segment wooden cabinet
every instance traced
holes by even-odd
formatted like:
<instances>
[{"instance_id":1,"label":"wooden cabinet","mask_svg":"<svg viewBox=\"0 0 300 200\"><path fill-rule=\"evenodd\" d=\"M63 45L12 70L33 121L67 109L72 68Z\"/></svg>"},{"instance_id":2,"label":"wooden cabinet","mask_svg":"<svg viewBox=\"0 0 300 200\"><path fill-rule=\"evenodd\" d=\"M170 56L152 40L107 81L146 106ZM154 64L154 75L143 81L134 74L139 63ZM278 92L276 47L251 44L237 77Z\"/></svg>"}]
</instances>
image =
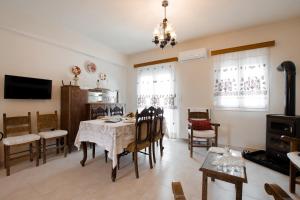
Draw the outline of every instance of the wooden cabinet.
<instances>
[{"instance_id":1,"label":"wooden cabinet","mask_svg":"<svg viewBox=\"0 0 300 200\"><path fill-rule=\"evenodd\" d=\"M69 152L71 152L74 147L74 143L78 130L80 122L87 119L86 102L87 104L87 95L88 91L80 89L79 86L75 86L70 85L66 86L62 86L61 89L61 128L68 131L68 140Z\"/></svg>"},{"instance_id":2,"label":"wooden cabinet","mask_svg":"<svg viewBox=\"0 0 300 200\"><path fill-rule=\"evenodd\" d=\"M109 115L110 109L116 107L114 106L122 107L125 114L125 104L116 103L118 102L117 98L113 98L113 101L116 101L115 103L109 102L100 102L88 103L89 96L95 91L100 91L98 90L84 90L77 86L67 85L61 87L61 129L68 131L68 140L69 152L71 152L74 148L75 150L74 143L79 127L81 121L92 119L96 119L98 116ZM106 110L106 114L101 114L102 110ZM110 97L109 101L112 101ZM110 91L106 89L108 92Z\"/></svg>"}]
</instances>

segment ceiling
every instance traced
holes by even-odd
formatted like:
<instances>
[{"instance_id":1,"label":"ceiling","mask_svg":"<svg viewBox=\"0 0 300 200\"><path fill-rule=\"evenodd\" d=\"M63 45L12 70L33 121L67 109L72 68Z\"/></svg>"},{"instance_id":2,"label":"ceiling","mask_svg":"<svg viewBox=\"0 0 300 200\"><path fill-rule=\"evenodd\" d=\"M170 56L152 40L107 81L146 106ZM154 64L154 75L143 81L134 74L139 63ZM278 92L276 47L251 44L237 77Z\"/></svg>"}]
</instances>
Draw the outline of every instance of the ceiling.
<instances>
[{"instance_id":1,"label":"ceiling","mask_svg":"<svg viewBox=\"0 0 300 200\"><path fill-rule=\"evenodd\" d=\"M111 47L117 51L124 54L132 54L150 49L155 47L151 41L153 29L163 19L163 9L161 6L161 0L47 0L9 0L0 2L0 7L11 10L11 12L21 12L44 21L78 32L92 39ZM167 18L172 23L176 30L177 38L179 42L209 35L281 20L298 16L300 16L300 0L169 0L169 6L167 9Z\"/></svg>"}]
</instances>

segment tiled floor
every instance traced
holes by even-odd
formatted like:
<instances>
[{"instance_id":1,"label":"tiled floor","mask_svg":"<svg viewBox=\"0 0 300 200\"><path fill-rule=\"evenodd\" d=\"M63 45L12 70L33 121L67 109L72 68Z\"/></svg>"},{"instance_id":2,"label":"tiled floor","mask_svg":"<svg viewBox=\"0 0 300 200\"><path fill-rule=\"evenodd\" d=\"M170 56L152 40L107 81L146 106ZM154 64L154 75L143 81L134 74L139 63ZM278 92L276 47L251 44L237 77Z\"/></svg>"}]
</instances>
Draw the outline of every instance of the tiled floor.
<instances>
[{"instance_id":1,"label":"tiled floor","mask_svg":"<svg viewBox=\"0 0 300 200\"><path fill-rule=\"evenodd\" d=\"M0 199L7 199L11 200L18 199L44 200L49 199L53 200L58 199L85 199L89 200L98 199L110 200L131 199L156 199L163 200L172 199L171 184L172 181L181 181L188 200L197 200L201 199L201 172L198 170L205 157L206 150L198 148L193 160L189 156L186 143L176 140L165 140L165 153L162 159L158 156L158 161L152 170L149 169L148 158L141 154L139 157L140 178L136 180L131 155L121 158L121 168L118 172L117 180L114 184L110 179L111 167L111 162L105 163L104 157L102 149L98 148L97 152L97 156L95 160L88 160L86 166L82 168L79 162L83 156L81 152L70 153L66 159L61 156L56 156L49 159L47 164L34 167L34 164L26 161L12 167L11 176L6 178L4 168L0 172ZM266 199L272 199L266 195L263 186L265 182L272 183L277 183L287 191L288 189L288 177L253 163L246 162L249 183L244 185L243 196L243 200ZM208 182L208 199L221 200L227 200L235 199L235 190L233 185L219 181L213 182ZM297 192L300 198L300 188L299 186Z\"/></svg>"}]
</instances>

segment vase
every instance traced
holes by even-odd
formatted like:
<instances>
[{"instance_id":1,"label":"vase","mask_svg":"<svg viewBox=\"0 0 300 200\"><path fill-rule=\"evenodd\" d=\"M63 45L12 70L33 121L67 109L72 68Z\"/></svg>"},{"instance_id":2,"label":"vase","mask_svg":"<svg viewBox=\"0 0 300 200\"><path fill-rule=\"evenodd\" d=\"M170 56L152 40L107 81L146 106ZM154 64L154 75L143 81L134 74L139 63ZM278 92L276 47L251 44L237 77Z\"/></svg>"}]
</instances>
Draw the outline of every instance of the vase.
<instances>
[{"instance_id":1,"label":"vase","mask_svg":"<svg viewBox=\"0 0 300 200\"><path fill-rule=\"evenodd\" d=\"M97 88L100 88L100 81L98 79L96 84Z\"/></svg>"},{"instance_id":2,"label":"vase","mask_svg":"<svg viewBox=\"0 0 300 200\"><path fill-rule=\"evenodd\" d=\"M74 83L75 86L79 86L78 81L79 83L79 78L76 74L73 79Z\"/></svg>"}]
</instances>

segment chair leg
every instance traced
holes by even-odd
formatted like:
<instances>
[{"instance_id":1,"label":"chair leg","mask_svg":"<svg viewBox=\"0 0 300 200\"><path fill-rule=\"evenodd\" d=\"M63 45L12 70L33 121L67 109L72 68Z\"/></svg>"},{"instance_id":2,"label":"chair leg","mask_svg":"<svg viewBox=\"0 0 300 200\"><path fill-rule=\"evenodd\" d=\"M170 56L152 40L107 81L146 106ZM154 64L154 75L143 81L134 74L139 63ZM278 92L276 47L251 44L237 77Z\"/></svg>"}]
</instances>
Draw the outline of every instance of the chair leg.
<instances>
[{"instance_id":1,"label":"chair leg","mask_svg":"<svg viewBox=\"0 0 300 200\"><path fill-rule=\"evenodd\" d=\"M64 157L67 157L67 146L68 148L67 143L67 136L64 136Z\"/></svg>"},{"instance_id":2,"label":"chair leg","mask_svg":"<svg viewBox=\"0 0 300 200\"><path fill-rule=\"evenodd\" d=\"M153 149L152 148L153 158L153 162L156 163L155 150L155 144L156 142L155 141L151 144ZM150 153L149 156L151 156Z\"/></svg>"},{"instance_id":3,"label":"chair leg","mask_svg":"<svg viewBox=\"0 0 300 200\"><path fill-rule=\"evenodd\" d=\"M215 139L214 145L217 147L218 147L218 143L217 138L216 136Z\"/></svg>"},{"instance_id":4,"label":"chair leg","mask_svg":"<svg viewBox=\"0 0 300 200\"><path fill-rule=\"evenodd\" d=\"M59 154L60 150L59 151L60 147L60 143L59 138L56 138L56 154Z\"/></svg>"},{"instance_id":5,"label":"chair leg","mask_svg":"<svg viewBox=\"0 0 300 200\"><path fill-rule=\"evenodd\" d=\"M37 140L35 141L36 145L35 143L36 149L35 147L36 155L36 166L39 166L39 162L40 154L39 156L40 152L40 140Z\"/></svg>"},{"instance_id":6,"label":"chair leg","mask_svg":"<svg viewBox=\"0 0 300 200\"><path fill-rule=\"evenodd\" d=\"M95 158L95 143L93 143L92 146L92 157Z\"/></svg>"},{"instance_id":7,"label":"chair leg","mask_svg":"<svg viewBox=\"0 0 300 200\"><path fill-rule=\"evenodd\" d=\"M162 137L159 142L160 142L160 150L161 158L163 155L163 149L164 151L163 142L163 137Z\"/></svg>"},{"instance_id":8,"label":"chair leg","mask_svg":"<svg viewBox=\"0 0 300 200\"><path fill-rule=\"evenodd\" d=\"M154 168L153 167L152 160L152 150L151 145L150 143L149 150L149 157L150 169Z\"/></svg>"},{"instance_id":9,"label":"chair leg","mask_svg":"<svg viewBox=\"0 0 300 200\"><path fill-rule=\"evenodd\" d=\"M134 157L135 157L133 152L132 155L132 161L134 161Z\"/></svg>"},{"instance_id":10,"label":"chair leg","mask_svg":"<svg viewBox=\"0 0 300 200\"><path fill-rule=\"evenodd\" d=\"M289 186L290 192L294 194L295 193L296 177L296 168L290 161L290 177Z\"/></svg>"},{"instance_id":11,"label":"chair leg","mask_svg":"<svg viewBox=\"0 0 300 200\"><path fill-rule=\"evenodd\" d=\"M40 139L39 144L40 144L39 149L39 159L41 159L42 155L42 142L41 144L42 140L43 139Z\"/></svg>"},{"instance_id":12,"label":"chair leg","mask_svg":"<svg viewBox=\"0 0 300 200\"><path fill-rule=\"evenodd\" d=\"M46 162L46 140L44 137L42 140L43 154L43 164L47 163Z\"/></svg>"},{"instance_id":13,"label":"chair leg","mask_svg":"<svg viewBox=\"0 0 300 200\"><path fill-rule=\"evenodd\" d=\"M193 140L191 136L190 138L190 156L192 159L193 155Z\"/></svg>"},{"instance_id":14,"label":"chair leg","mask_svg":"<svg viewBox=\"0 0 300 200\"><path fill-rule=\"evenodd\" d=\"M122 156L118 155L117 156L117 163L118 171L120 168L120 157Z\"/></svg>"},{"instance_id":15,"label":"chair leg","mask_svg":"<svg viewBox=\"0 0 300 200\"><path fill-rule=\"evenodd\" d=\"M107 164L108 156L108 152L109 151L105 150L105 161Z\"/></svg>"},{"instance_id":16,"label":"chair leg","mask_svg":"<svg viewBox=\"0 0 300 200\"><path fill-rule=\"evenodd\" d=\"M139 178L138 164L138 158L136 150L134 153L134 158L135 170L136 178Z\"/></svg>"},{"instance_id":17,"label":"chair leg","mask_svg":"<svg viewBox=\"0 0 300 200\"><path fill-rule=\"evenodd\" d=\"M190 135L188 133L188 150L190 150Z\"/></svg>"},{"instance_id":18,"label":"chair leg","mask_svg":"<svg viewBox=\"0 0 300 200\"><path fill-rule=\"evenodd\" d=\"M33 159L33 146L31 142L29 145L29 154L30 160L32 163Z\"/></svg>"},{"instance_id":19,"label":"chair leg","mask_svg":"<svg viewBox=\"0 0 300 200\"><path fill-rule=\"evenodd\" d=\"M8 176L10 176L10 160L9 156L10 152L10 146L8 146L4 145L5 162L6 174Z\"/></svg>"},{"instance_id":20,"label":"chair leg","mask_svg":"<svg viewBox=\"0 0 300 200\"><path fill-rule=\"evenodd\" d=\"M206 146L207 151L208 151L210 144L210 139L208 139L206 140L207 148Z\"/></svg>"}]
</instances>

